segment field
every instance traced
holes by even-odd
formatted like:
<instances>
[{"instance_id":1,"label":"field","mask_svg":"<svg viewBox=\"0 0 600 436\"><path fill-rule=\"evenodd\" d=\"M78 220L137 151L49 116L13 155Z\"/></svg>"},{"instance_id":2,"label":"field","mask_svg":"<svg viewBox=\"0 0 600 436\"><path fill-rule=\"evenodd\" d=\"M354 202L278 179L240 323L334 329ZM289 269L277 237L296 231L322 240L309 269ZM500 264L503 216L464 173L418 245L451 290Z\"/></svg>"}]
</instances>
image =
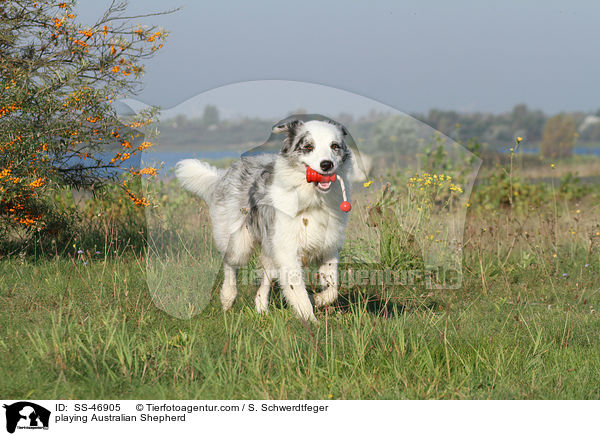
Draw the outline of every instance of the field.
<instances>
[{"instance_id":1,"label":"field","mask_svg":"<svg viewBox=\"0 0 600 436\"><path fill-rule=\"evenodd\" d=\"M289 399L587 399L600 397L600 320L596 311L600 304L600 221L598 217L599 188L594 184L582 184L566 173L580 171L591 175L599 164L594 159L557 161L553 171L547 162L507 171L507 165L483 168L468 205L463 245L463 281L460 289L432 290L417 282L381 288L355 286L345 289L335 307L317 312L318 324L307 324L295 319L275 288L268 316L254 313L254 284L241 286L239 298L231 311L223 314L215 294L202 312L189 319L178 319L158 309L150 296L146 273L145 233L140 226L140 212L125 205L127 199L110 192L105 197L79 200L85 225L68 240L35 243L20 251L6 249L0 261L1 338L0 361L4 376L0 381L0 396L7 398L48 398ZM393 267L413 268L418 255L412 238L397 233L385 210L387 203L380 203L378 231L390 241L380 263L406 262ZM175 208L193 200L182 193L169 203ZM379 200L385 187L372 187Z\"/></svg>"}]
</instances>

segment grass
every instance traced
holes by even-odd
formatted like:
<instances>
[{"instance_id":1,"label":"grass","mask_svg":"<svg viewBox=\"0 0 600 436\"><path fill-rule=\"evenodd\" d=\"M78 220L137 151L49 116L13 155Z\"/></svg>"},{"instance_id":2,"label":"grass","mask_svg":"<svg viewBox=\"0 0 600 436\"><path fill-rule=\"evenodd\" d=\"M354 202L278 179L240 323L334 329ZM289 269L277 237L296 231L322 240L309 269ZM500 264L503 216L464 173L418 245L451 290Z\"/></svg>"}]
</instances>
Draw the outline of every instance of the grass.
<instances>
[{"instance_id":1,"label":"grass","mask_svg":"<svg viewBox=\"0 0 600 436\"><path fill-rule=\"evenodd\" d=\"M599 342L600 320L589 308L599 303L597 293L575 299L567 289L577 286L584 288L599 280L597 270L578 282L539 286L539 276L534 270L523 272L519 281L502 292L496 292L503 280L491 281L487 297L471 282L464 290L414 298L401 313L383 314L363 300L356 301L349 309L320 312L318 326L301 324L277 300L268 317L254 314L250 289L244 290L241 300L230 313L223 313L214 301L201 315L188 320L178 320L157 309L149 298L140 264L130 254L88 264L85 268L68 259L20 263L14 260L2 262L2 365L5 374L14 375L0 379L0 392L7 398L307 398L380 399L403 398L595 398L599 397L600 351ZM526 288L537 290L523 295Z\"/></svg>"},{"instance_id":2,"label":"grass","mask_svg":"<svg viewBox=\"0 0 600 436\"><path fill-rule=\"evenodd\" d=\"M0 362L5 376L0 381L0 396L7 398L48 398L285 399L591 399L600 397L600 320L596 312L600 304L600 256L596 197L566 200L556 194L541 207L501 208L490 212L489 208L470 206L463 250L463 286L456 290L430 290L417 283L379 289L356 286L344 290L337 306L317 312L318 324L306 324L294 318L276 289L267 316L255 314L253 302L255 285L242 285L238 301L230 312L223 313L214 294L203 311L189 319L178 319L156 308L146 278L146 255L116 234L110 236L121 243L79 254L73 248L5 257L0 260L0 326ZM413 262L410 249L414 242L395 233L386 239L386 250L394 255L382 257L381 262ZM92 241L80 239L77 245L92 245ZM206 234L199 232L199 240L207 242ZM174 201L179 207L186 198Z\"/></svg>"}]
</instances>

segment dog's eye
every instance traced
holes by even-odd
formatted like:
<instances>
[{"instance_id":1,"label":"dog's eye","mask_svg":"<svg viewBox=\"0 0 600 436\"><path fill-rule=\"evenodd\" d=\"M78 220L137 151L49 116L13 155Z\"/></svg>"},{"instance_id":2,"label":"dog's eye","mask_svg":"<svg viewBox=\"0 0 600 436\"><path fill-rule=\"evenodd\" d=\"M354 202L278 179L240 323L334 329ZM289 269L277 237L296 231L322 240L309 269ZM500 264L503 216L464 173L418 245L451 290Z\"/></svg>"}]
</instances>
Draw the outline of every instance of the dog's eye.
<instances>
[{"instance_id":1,"label":"dog's eye","mask_svg":"<svg viewBox=\"0 0 600 436\"><path fill-rule=\"evenodd\" d=\"M331 144L331 148L334 150L336 150L340 148L340 145L338 143L334 142Z\"/></svg>"},{"instance_id":2,"label":"dog's eye","mask_svg":"<svg viewBox=\"0 0 600 436\"><path fill-rule=\"evenodd\" d=\"M307 144L304 146L304 150L308 151L312 151L314 148L315 147L311 144Z\"/></svg>"}]
</instances>

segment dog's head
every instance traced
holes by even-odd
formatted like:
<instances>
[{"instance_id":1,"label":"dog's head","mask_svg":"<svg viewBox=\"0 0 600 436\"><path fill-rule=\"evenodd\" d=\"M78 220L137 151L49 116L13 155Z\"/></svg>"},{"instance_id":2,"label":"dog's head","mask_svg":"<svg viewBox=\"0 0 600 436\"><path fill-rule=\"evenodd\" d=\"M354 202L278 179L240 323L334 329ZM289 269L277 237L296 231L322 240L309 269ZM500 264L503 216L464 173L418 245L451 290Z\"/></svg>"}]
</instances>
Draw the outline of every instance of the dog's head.
<instances>
[{"instance_id":1,"label":"dog's head","mask_svg":"<svg viewBox=\"0 0 600 436\"><path fill-rule=\"evenodd\" d=\"M290 160L311 168L322 175L332 175L343 171L351 155L350 150L345 141L345 137L348 133L342 125L330 120L325 121L313 120L305 122L297 119L273 126L273 133L285 133L286 137L280 153ZM315 187L322 192L327 192L331 187L331 182L314 182Z\"/></svg>"}]
</instances>

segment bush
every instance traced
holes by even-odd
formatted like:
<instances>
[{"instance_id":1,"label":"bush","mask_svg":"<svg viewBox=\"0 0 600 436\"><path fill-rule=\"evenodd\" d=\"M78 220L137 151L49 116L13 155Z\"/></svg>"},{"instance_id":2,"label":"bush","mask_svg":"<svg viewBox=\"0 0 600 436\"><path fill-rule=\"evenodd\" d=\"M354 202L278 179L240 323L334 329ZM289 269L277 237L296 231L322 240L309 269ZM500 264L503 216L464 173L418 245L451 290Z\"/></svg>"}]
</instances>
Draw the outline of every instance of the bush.
<instances>
[{"instance_id":1,"label":"bush","mask_svg":"<svg viewBox=\"0 0 600 436\"><path fill-rule=\"evenodd\" d=\"M137 129L148 124L155 115L155 111L148 111L122 125L112 104L114 100L138 92L144 61L162 47L167 33L154 27L133 26L128 19L120 18L126 5L113 3L95 25L88 27L78 23L74 10L75 2L27 1L8 0L0 3L0 179L0 238L9 236L12 230L30 232L34 229L56 232L68 225L68 213L56 209L52 193L65 187L88 188L95 189L124 171L141 173L127 164L132 156L151 145L143 141ZM139 206L148 203L131 192L131 196ZM156 170L146 169L142 173L153 174Z\"/></svg>"}]
</instances>

